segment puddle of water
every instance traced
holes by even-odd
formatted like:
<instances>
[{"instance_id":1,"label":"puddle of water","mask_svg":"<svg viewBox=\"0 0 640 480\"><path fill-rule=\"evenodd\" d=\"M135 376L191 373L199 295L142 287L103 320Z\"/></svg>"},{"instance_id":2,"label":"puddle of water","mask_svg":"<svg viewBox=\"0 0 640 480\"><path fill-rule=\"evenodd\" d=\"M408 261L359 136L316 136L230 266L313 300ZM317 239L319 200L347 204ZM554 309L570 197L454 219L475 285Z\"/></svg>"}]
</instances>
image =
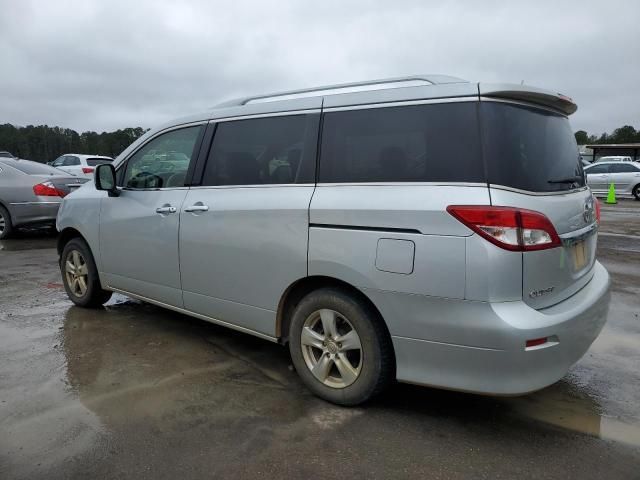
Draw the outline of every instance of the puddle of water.
<instances>
[{"instance_id":1,"label":"puddle of water","mask_svg":"<svg viewBox=\"0 0 640 480\"><path fill-rule=\"evenodd\" d=\"M579 398L573 398L560 389L554 392L554 386L544 391L526 397L508 400L509 405L515 414L558 427L607 440L619 442L634 446L640 446L640 425L626 422L607 416L595 410L596 402L590 404Z\"/></svg>"},{"instance_id":2,"label":"puddle of water","mask_svg":"<svg viewBox=\"0 0 640 480\"><path fill-rule=\"evenodd\" d=\"M79 402L75 394L68 389L66 378L66 360L61 351L53 346L59 342L58 326L51 324L45 325L15 326L3 321L0 325L0 377L2 381L2 402L0 406L0 422L2 426L0 444L6 468L19 470L26 478L49 471L69 459L94 447L104 438L105 430L98 417ZM28 375L23 371L28 365Z\"/></svg>"}]
</instances>

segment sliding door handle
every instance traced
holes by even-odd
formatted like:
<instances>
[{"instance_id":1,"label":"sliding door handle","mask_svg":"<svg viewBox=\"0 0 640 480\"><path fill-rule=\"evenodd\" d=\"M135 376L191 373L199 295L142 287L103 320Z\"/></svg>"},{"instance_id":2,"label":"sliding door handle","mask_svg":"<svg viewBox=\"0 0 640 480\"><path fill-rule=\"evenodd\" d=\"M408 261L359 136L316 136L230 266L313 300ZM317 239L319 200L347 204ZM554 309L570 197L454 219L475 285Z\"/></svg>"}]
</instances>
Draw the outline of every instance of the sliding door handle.
<instances>
[{"instance_id":1,"label":"sliding door handle","mask_svg":"<svg viewBox=\"0 0 640 480\"><path fill-rule=\"evenodd\" d=\"M193 205L184 208L184 211L193 213L194 212L205 212L209 210L209 207L201 202L198 202Z\"/></svg>"},{"instance_id":2,"label":"sliding door handle","mask_svg":"<svg viewBox=\"0 0 640 480\"><path fill-rule=\"evenodd\" d=\"M164 206L156 208L156 213L163 214L172 214L177 212L177 208L173 206L169 205L164 205Z\"/></svg>"}]
</instances>

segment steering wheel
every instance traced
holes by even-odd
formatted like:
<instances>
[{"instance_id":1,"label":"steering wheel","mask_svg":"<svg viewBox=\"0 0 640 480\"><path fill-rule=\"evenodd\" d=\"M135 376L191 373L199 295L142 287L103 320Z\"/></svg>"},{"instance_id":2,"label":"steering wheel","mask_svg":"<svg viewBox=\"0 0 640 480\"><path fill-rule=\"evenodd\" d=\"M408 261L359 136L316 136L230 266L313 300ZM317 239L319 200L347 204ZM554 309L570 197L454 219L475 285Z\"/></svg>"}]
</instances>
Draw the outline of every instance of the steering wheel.
<instances>
[{"instance_id":1,"label":"steering wheel","mask_svg":"<svg viewBox=\"0 0 640 480\"><path fill-rule=\"evenodd\" d=\"M145 183L143 188L161 188L163 181L162 177L150 172L146 171L142 171L138 173L132 178L137 182L135 183L141 182Z\"/></svg>"}]
</instances>

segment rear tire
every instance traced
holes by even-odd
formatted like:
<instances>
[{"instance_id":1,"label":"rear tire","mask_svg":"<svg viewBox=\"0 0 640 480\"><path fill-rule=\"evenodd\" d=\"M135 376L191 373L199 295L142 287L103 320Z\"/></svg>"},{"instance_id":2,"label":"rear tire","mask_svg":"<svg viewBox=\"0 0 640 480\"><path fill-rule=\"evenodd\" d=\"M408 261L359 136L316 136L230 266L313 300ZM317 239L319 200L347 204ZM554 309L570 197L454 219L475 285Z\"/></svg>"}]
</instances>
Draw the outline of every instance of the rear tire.
<instances>
[{"instance_id":1,"label":"rear tire","mask_svg":"<svg viewBox=\"0 0 640 480\"><path fill-rule=\"evenodd\" d=\"M111 298L113 292L103 290L101 286L97 270L94 259L88 246L84 240L76 237L71 239L65 246L60 257L60 266L64 287L68 295L72 302L81 307L90 308L96 308L101 306Z\"/></svg>"},{"instance_id":2,"label":"rear tire","mask_svg":"<svg viewBox=\"0 0 640 480\"><path fill-rule=\"evenodd\" d=\"M10 214L7 209L0 205L0 240L6 239L10 237L13 232L13 227Z\"/></svg>"},{"instance_id":3,"label":"rear tire","mask_svg":"<svg viewBox=\"0 0 640 480\"><path fill-rule=\"evenodd\" d=\"M314 394L332 403L348 406L361 404L382 391L394 379L395 365L392 344L387 331L378 314L369 304L357 297L337 288L324 288L314 291L303 298L293 311L289 336L289 345L291 357L296 370L304 383Z\"/></svg>"},{"instance_id":4,"label":"rear tire","mask_svg":"<svg viewBox=\"0 0 640 480\"><path fill-rule=\"evenodd\" d=\"M640 201L640 183L633 188L632 192L636 200Z\"/></svg>"}]
</instances>

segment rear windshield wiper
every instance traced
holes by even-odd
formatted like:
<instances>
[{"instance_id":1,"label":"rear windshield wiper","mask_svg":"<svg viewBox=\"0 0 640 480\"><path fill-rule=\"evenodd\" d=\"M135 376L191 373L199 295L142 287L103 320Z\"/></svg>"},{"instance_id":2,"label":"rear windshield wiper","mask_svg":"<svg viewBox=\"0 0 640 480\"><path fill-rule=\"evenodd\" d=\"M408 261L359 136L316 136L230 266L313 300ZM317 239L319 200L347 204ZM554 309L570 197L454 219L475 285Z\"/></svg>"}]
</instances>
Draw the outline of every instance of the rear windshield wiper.
<instances>
[{"instance_id":1,"label":"rear windshield wiper","mask_svg":"<svg viewBox=\"0 0 640 480\"><path fill-rule=\"evenodd\" d=\"M581 179L582 181L582 177L578 176L573 176L575 177L571 177L556 179L548 180L548 183L553 184L571 184L578 183Z\"/></svg>"}]
</instances>

